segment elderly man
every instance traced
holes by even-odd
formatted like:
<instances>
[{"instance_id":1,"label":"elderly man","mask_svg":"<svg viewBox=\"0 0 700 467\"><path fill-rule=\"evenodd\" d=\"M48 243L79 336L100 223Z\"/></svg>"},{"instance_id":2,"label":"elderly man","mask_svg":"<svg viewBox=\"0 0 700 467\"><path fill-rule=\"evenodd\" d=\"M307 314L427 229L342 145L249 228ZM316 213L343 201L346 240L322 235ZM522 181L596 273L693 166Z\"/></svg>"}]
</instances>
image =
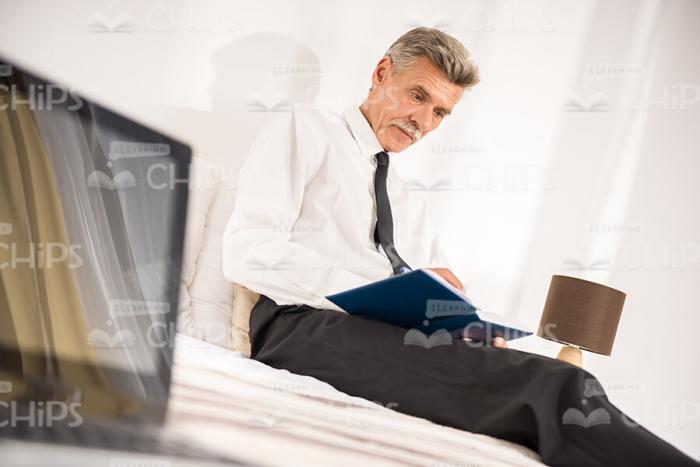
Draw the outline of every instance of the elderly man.
<instances>
[{"instance_id":1,"label":"elderly man","mask_svg":"<svg viewBox=\"0 0 700 467\"><path fill-rule=\"evenodd\" d=\"M421 199L414 199L390 164L390 159L437 128L450 114L466 90L478 83L478 71L460 41L437 30L419 27L404 34L389 49L373 71L371 89L364 103L339 115L329 115L298 105L290 112L275 115L256 140L240 173L237 203L224 235L224 273L228 279L261 294L250 318L252 357L269 365L322 379L346 393L385 403L399 411L442 424L513 441L537 450L544 462L554 465L694 465L690 459L625 416L609 401L593 376L585 370L551 358L508 349L502 339L481 347L460 342L428 348L404 344L405 329L343 312L324 297L418 267L431 268L458 288L462 288L438 244L428 213ZM601 408L610 416L609 422L589 427L564 423L561 416L567 409L581 407L581 400L587 399L586 412ZM593 385L598 389L593 395L584 392Z\"/></svg>"}]
</instances>

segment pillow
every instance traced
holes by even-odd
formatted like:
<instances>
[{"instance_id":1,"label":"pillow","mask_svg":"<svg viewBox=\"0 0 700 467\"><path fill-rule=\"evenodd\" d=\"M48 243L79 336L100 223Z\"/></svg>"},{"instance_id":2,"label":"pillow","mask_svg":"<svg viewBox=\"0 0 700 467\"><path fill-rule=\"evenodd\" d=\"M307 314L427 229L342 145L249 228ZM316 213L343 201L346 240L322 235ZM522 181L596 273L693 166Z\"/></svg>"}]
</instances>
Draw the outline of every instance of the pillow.
<instances>
[{"instance_id":1,"label":"pillow","mask_svg":"<svg viewBox=\"0 0 700 467\"><path fill-rule=\"evenodd\" d=\"M189 287L192 306L192 317L201 333L199 338L228 349L237 350L237 341L233 340L232 327L232 322L234 298L234 289L233 284L224 278L222 264L222 242L223 232L233 209L235 198L235 187L229 176L221 179L208 213L199 254L196 260L196 272Z\"/></svg>"},{"instance_id":2,"label":"pillow","mask_svg":"<svg viewBox=\"0 0 700 467\"><path fill-rule=\"evenodd\" d=\"M259 299L259 294L251 291L240 285L234 284L224 278L222 263L222 245L223 233L233 210L236 192L237 170L226 171L220 166L207 162L200 165L207 173L218 174L215 181L204 181L211 192L200 189L190 191L188 222L188 230L186 236L186 256L187 266L183 265L183 287L181 287L181 311L178 323L178 331L188 335L250 356L249 321L251 309Z\"/></svg>"},{"instance_id":3,"label":"pillow","mask_svg":"<svg viewBox=\"0 0 700 467\"><path fill-rule=\"evenodd\" d=\"M190 180L188 194L188 213L186 223L186 229L181 270L181 279L178 312L177 331L198 339L203 338L203 333L197 326L193 314L191 298L189 290L196 272L196 262L199 255L204 234L206 220L208 211L219 184L219 170L217 166L201 158L193 157L190 166Z\"/></svg>"}]
</instances>

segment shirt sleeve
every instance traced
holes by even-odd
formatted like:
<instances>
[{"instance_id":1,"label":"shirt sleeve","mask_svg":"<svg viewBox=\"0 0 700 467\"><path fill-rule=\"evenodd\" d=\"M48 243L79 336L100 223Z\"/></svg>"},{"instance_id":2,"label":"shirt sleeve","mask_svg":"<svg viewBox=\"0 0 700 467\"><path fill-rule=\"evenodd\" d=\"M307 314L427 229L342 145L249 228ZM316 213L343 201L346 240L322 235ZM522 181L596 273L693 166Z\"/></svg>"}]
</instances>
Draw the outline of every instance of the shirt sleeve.
<instances>
[{"instance_id":1,"label":"shirt sleeve","mask_svg":"<svg viewBox=\"0 0 700 467\"><path fill-rule=\"evenodd\" d=\"M427 227L426 240L429 244L429 256L427 260L427 267L434 268L446 268L455 272L450 261L442 248L442 244L437 226L436 226L434 217L428 208L426 201L421 197L415 195L412 199L412 204L418 207L421 213L420 217L424 219L424 223Z\"/></svg>"},{"instance_id":2,"label":"shirt sleeve","mask_svg":"<svg viewBox=\"0 0 700 467\"><path fill-rule=\"evenodd\" d=\"M399 251L413 260L409 264L414 268L448 268L454 272L452 265L443 249L438 227L426 201L423 196L409 189L406 183L398 172L390 167L390 180L396 191L397 200L403 202L395 203L394 207L396 211L394 218L395 227L407 233L407 239L411 239L408 245L400 245Z\"/></svg>"},{"instance_id":3,"label":"shirt sleeve","mask_svg":"<svg viewBox=\"0 0 700 467\"><path fill-rule=\"evenodd\" d=\"M237 196L234 209L226 227L223 238L223 272L226 279L273 299L279 304L306 304L313 307L340 310L337 306L325 298L329 293L348 289L367 283L366 279L350 270L337 266L317 252L292 240L291 230L299 216L306 186L323 162L324 152L318 147L311 128L296 111L275 114L259 133L239 173Z\"/></svg>"},{"instance_id":4,"label":"shirt sleeve","mask_svg":"<svg viewBox=\"0 0 700 467\"><path fill-rule=\"evenodd\" d=\"M434 268L445 268L450 269L454 273L456 273L448 257L443 250L439 235L434 229L430 236L430 254L429 267Z\"/></svg>"}]
</instances>

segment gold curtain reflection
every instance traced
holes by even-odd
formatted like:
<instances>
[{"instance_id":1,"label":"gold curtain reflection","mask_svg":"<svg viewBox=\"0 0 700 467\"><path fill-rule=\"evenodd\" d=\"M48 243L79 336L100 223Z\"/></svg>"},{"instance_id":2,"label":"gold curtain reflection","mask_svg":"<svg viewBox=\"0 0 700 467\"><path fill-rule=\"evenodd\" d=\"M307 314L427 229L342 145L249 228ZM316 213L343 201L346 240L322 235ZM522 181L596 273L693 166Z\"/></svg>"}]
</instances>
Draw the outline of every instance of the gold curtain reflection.
<instances>
[{"instance_id":1,"label":"gold curtain reflection","mask_svg":"<svg viewBox=\"0 0 700 467\"><path fill-rule=\"evenodd\" d=\"M73 270L81 264L79 245L70 245L67 239L59 196L45 147L25 95L16 95L15 102L23 103L13 107L13 96L17 90L0 87L0 347L19 350L19 361L3 362L0 380L13 382L12 398L31 390L32 384L51 378L82 388L81 412L100 414L132 413L139 408L135 401L124 400L111 394L109 382L97 365L97 356L88 343L88 332Z\"/></svg>"}]
</instances>

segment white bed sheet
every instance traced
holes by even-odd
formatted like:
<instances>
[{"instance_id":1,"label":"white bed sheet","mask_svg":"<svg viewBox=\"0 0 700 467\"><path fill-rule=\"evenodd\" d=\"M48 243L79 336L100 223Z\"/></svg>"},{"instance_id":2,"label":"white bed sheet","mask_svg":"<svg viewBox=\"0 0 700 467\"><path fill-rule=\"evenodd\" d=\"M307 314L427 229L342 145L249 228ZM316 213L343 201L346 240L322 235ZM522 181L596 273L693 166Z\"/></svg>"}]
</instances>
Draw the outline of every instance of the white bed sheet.
<instances>
[{"instance_id":1,"label":"white bed sheet","mask_svg":"<svg viewBox=\"0 0 700 467\"><path fill-rule=\"evenodd\" d=\"M359 465L484 466L526 466L543 465L536 453L522 446L487 436L438 425L423 419L403 414L362 398L350 396L317 379L273 368L235 352L183 335L177 335L172 391L169 407L167 428L192 437L205 446L255 464L292 466L311 465Z\"/></svg>"}]
</instances>

